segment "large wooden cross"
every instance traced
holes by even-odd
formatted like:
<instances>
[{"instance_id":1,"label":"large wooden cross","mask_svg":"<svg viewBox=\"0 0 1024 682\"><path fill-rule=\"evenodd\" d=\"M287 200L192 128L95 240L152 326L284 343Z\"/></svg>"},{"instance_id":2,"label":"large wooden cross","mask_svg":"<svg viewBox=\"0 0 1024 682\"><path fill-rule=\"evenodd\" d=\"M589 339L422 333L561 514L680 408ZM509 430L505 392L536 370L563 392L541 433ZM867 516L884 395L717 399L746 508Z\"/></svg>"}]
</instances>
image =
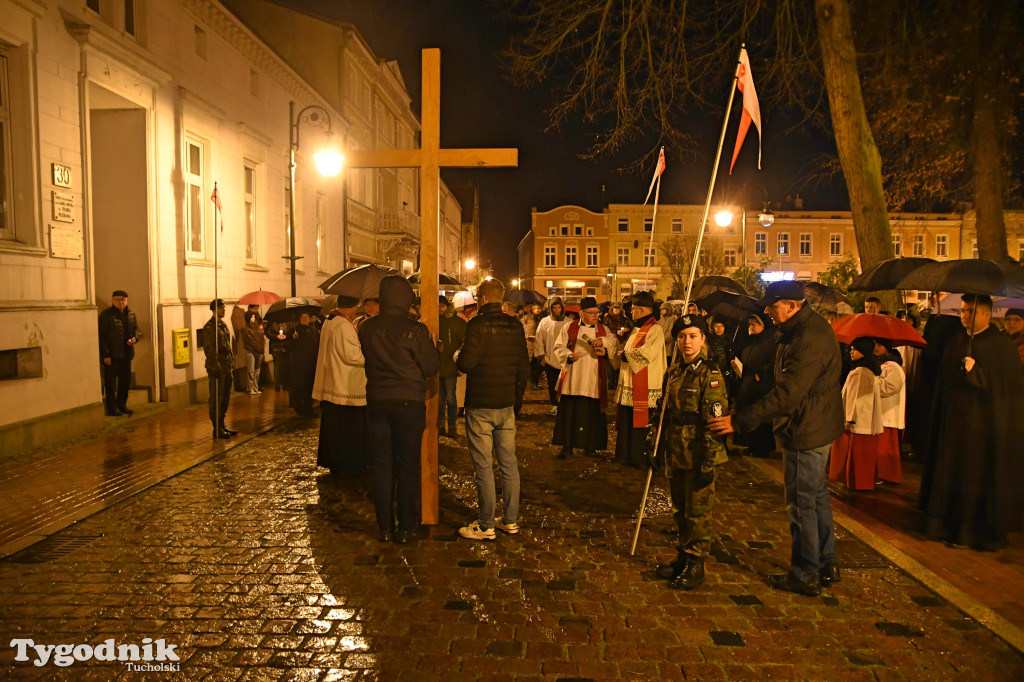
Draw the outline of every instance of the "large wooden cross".
<instances>
[{"instance_id":1,"label":"large wooden cross","mask_svg":"<svg viewBox=\"0 0 1024 682\"><path fill-rule=\"evenodd\" d=\"M440 50L436 48L422 50L421 147L417 149L351 150L346 153L345 165L354 168L420 168L420 190L421 232L420 238L421 316L436 339L439 325L438 306L438 256L440 167L505 167L518 165L518 150L514 148L492 149L441 149L440 144ZM421 453L422 522L431 525L439 524L438 445L436 418L438 403L438 381L436 376L427 380L426 424Z\"/></svg>"}]
</instances>

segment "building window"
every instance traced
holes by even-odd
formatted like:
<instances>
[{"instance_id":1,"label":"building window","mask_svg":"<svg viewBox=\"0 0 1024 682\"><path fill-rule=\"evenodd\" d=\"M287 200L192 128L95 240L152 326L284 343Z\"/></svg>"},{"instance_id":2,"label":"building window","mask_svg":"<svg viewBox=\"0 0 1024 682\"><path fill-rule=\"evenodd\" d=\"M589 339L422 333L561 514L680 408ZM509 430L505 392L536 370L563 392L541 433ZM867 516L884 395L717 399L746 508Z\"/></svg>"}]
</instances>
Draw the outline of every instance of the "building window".
<instances>
[{"instance_id":1,"label":"building window","mask_svg":"<svg viewBox=\"0 0 1024 682\"><path fill-rule=\"evenodd\" d=\"M800 233L799 250L799 256L810 256L812 252L812 235L809 233Z\"/></svg>"},{"instance_id":2,"label":"building window","mask_svg":"<svg viewBox=\"0 0 1024 682\"><path fill-rule=\"evenodd\" d=\"M325 212L325 198L323 194L317 193L315 200L315 214L314 218L315 222L317 253L317 268L318 272L324 272L326 269L326 253Z\"/></svg>"},{"instance_id":3,"label":"building window","mask_svg":"<svg viewBox=\"0 0 1024 682\"><path fill-rule=\"evenodd\" d=\"M972 243L972 258L977 259L979 256L977 240L973 240Z\"/></svg>"},{"instance_id":4,"label":"building window","mask_svg":"<svg viewBox=\"0 0 1024 682\"><path fill-rule=\"evenodd\" d=\"M11 131L11 118L7 70L7 58L0 52L0 239L11 240L15 239L15 224L13 208L14 204L13 173L13 161Z\"/></svg>"},{"instance_id":5,"label":"building window","mask_svg":"<svg viewBox=\"0 0 1024 682\"><path fill-rule=\"evenodd\" d=\"M593 228L589 228L589 226L586 231L587 236L593 236Z\"/></svg>"},{"instance_id":6,"label":"building window","mask_svg":"<svg viewBox=\"0 0 1024 682\"><path fill-rule=\"evenodd\" d=\"M584 226L580 224L576 224L578 225L574 225L574 235L577 236L583 236L584 230Z\"/></svg>"},{"instance_id":7,"label":"building window","mask_svg":"<svg viewBox=\"0 0 1024 682\"><path fill-rule=\"evenodd\" d=\"M644 266L655 266L655 255L656 249L648 247L644 247Z\"/></svg>"},{"instance_id":8,"label":"building window","mask_svg":"<svg viewBox=\"0 0 1024 682\"><path fill-rule=\"evenodd\" d=\"M205 143L191 136L186 136L185 182L186 188L186 218L187 250L190 255L198 257L205 257L206 233L205 235L207 195L205 188Z\"/></svg>"},{"instance_id":9,"label":"building window","mask_svg":"<svg viewBox=\"0 0 1024 682\"><path fill-rule=\"evenodd\" d=\"M553 245L546 245L544 248L544 267L556 267L556 247Z\"/></svg>"},{"instance_id":10,"label":"building window","mask_svg":"<svg viewBox=\"0 0 1024 682\"><path fill-rule=\"evenodd\" d=\"M937 235L935 245L935 255L938 257L947 257L948 253L948 235Z\"/></svg>"},{"instance_id":11,"label":"building window","mask_svg":"<svg viewBox=\"0 0 1024 682\"><path fill-rule=\"evenodd\" d=\"M566 246L565 267L577 267L577 246Z\"/></svg>"},{"instance_id":12,"label":"building window","mask_svg":"<svg viewBox=\"0 0 1024 682\"><path fill-rule=\"evenodd\" d=\"M912 243L912 255L917 257L924 256L924 235L914 235Z\"/></svg>"},{"instance_id":13,"label":"building window","mask_svg":"<svg viewBox=\"0 0 1024 682\"><path fill-rule=\"evenodd\" d=\"M781 255L786 255L790 253L789 244L789 233L781 232L778 235L777 244L778 242L778 253Z\"/></svg>"},{"instance_id":14,"label":"building window","mask_svg":"<svg viewBox=\"0 0 1024 682\"><path fill-rule=\"evenodd\" d=\"M899 258L902 254L902 234L893 234L892 237L894 255Z\"/></svg>"},{"instance_id":15,"label":"building window","mask_svg":"<svg viewBox=\"0 0 1024 682\"><path fill-rule=\"evenodd\" d=\"M618 266L630 266L630 247L617 247L617 257L616 262Z\"/></svg>"},{"instance_id":16,"label":"building window","mask_svg":"<svg viewBox=\"0 0 1024 682\"><path fill-rule=\"evenodd\" d=\"M629 222L628 218L618 218L617 223L617 228L618 232L628 232Z\"/></svg>"},{"instance_id":17,"label":"building window","mask_svg":"<svg viewBox=\"0 0 1024 682\"><path fill-rule=\"evenodd\" d=\"M678 234L683 232L682 218L672 218L671 223L671 232Z\"/></svg>"},{"instance_id":18,"label":"building window","mask_svg":"<svg viewBox=\"0 0 1024 682\"><path fill-rule=\"evenodd\" d=\"M100 15L100 0L86 0L86 4L87 8L96 13Z\"/></svg>"},{"instance_id":19,"label":"building window","mask_svg":"<svg viewBox=\"0 0 1024 682\"><path fill-rule=\"evenodd\" d=\"M598 267L598 246L586 246L586 267L590 268L594 268Z\"/></svg>"},{"instance_id":20,"label":"building window","mask_svg":"<svg viewBox=\"0 0 1024 682\"><path fill-rule=\"evenodd\" d=\"M725 267L735 267L737 264L737 253L735 249L725 249L724 253Z\"/></svg>"},{"instance_id":21,"label":"building window","mask_svg":"<svg viewBox=\"0 0 1024 682\"><path fill-rule=\"evenodd\" d=\"M560 234L563 236L569 236L569 225L560 225Z\"/></svg>"},{"instance_id":22,"label":"building window","mask_svg":"<svg viewBox=\"0 0 1024 682\"><path fill-rule=\"evenodd\" d=\"M244 182L244 211L245 233L245 257L247 265L255 265L259 263L258 242L258 235L256 218L257 214L256 168L247 164L243 166Z\"/></svg>"},{"instance_id":23,"label":"building window","mask_svg":"<svg viewBox=\"0 0 1024 682\"><path fill-rule=\"evenodd\" d=\"M135 0L124 0L124 29L127 34L134 36L136 36L136 34Z\"/></svg>"},{"instance_id":24,"label":"building window","mask_svg":"<svg viewBox=\"0 0 1024 682\"><path fill-rule=\"evenodd\" d=\"M653 232L653 217L651 218L644 218L644 232Z\"/></svg>"},{"instance_id":25,"label":"building window","mask_svg":"<svg viewBox=\"0 0 1024 682\"><path fill-rule=\"evenodd\" d=\"M830 256L840 256L842 253L842 234L838 233L832 233L830 236L830 251L829 249Z\"/></svg>"},{"instance_id":26,"label":"building window","mask_svg":"<svg viewBox=\"0 0 1024 682\"><path fill-rule=\"evenodd\" d=\"M1024 262L1024 241L1018 242L1018 262Z\"/></svg>"},{"instance_id":27,"label":"building window","mask_svg":"<svg viewBox=\"0 0 1024 682\"><path fill-rule=\"evenodd\" d=\"M557 228L553 227L552 226L549 230L549 236L553 237L557 236Z\"/></svg>"},{"instance_id":28,"label":"building window","mask_svg":"<svg viewBox=\"0 0 1024 682\"><path fill-rule=\"evenodd\" d=\"M767 236L765 232L757 232L754 236L755 242L754 244L755 248L754 250L756 255L767 255Z\"/></svg>"}]
</instances>

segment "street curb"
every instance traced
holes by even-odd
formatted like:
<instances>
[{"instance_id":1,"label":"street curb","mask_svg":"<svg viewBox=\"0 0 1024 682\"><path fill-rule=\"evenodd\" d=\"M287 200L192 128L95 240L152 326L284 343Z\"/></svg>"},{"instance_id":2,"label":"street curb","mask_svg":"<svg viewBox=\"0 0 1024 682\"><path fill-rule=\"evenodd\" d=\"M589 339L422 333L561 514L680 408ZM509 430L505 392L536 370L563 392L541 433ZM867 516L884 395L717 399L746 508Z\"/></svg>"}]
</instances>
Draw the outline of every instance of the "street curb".
<instances>
[{"instance_id":1,"label":"street curb","mask_svg":"<svg viewBox=\"0 0 1024 682\"><path fill-rule=\"evenodd\" d=\"M37 533L26 535L0 546L0 561L20 551L45 540L51 536L117 504L164 482L194 467L204 463L291 421L298 418L294 415L287 415L278 420L273 421L250 433L241 434L227 442L226 447L209 452L206 456L162 478L155 480L145 487L126 494L110 497L97 504L80 508L40 529ZM175 451L192 447L191 445L185 445Z\"/></svg>"},{"instance_id":2,"label":"street curb","mask_svg":"<svg viewBox=\"0 0 1024 682\"><path fill-rule=\"evenodd\" d=\"M833 497L831 501L834 521L897 566L956 607L977 621L1019 653L1024 654L1024 631L1008 621L990 608L982 604L959 589L849 515L846 511L847 505ZM784 480L783 473L769 463L752 458L745 458L763 473L780 483Z\"/></svg>"}]
</instances>

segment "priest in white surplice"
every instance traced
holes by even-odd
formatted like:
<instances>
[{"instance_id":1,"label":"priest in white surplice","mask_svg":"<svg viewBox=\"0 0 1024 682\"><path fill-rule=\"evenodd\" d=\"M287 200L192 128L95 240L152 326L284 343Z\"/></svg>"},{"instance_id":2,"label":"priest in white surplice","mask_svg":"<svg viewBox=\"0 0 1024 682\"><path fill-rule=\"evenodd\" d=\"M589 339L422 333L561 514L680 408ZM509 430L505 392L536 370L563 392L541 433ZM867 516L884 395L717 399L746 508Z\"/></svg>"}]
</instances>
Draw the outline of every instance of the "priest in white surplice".
<instances>
[{"instance_id":1,"label":"priest in white surplice","mask_svg":"<svg viewBox=\"0 0 1024 682\"><path fill-rule=\"evenodd\" d=\"M607 449L608 430L605 412L608 396L608 356L616 351L618 343L613 332L597 321L600 312L595 297L585 297L580 304L580 320L564 325L559 332L553 351L562 369L558 381L558 408L552 443L562 448L557 458L564 459L569 456L574 448L582 449L589 457L597 451Z\"/></svg>"}]
</instances>

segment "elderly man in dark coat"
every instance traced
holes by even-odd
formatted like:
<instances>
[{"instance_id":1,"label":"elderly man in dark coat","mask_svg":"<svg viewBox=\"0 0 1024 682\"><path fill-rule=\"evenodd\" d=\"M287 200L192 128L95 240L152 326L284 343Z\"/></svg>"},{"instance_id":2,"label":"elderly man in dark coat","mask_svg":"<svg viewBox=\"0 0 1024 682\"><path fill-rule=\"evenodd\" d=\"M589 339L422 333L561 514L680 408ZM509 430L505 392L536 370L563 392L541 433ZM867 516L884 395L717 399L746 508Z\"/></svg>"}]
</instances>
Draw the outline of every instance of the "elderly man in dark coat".
<instances>
[{"instance_id":1,"label":"elderly man in dark coat","mask_svg":"<svg viewBox=\"0 0 1024 682\"><path fill-rule=\"evenodd\" d=\"M142 336L134 313L127 307L128 295L124 290L115 290L112 295L112 305L100 314L98 320L100 353L103 366L104 392L106 411L107 416L131 415L133 411L127 407L131 377L131 363L135 353L134 346Z\"/></svg>"},{"instance_id":2,"label":"elderly man in dark coat","mask_svg":"<svg viewBox=\"0 0 1024 682\"><path fill-rule=\"evenodd\" d=\"M961 320L964 328L947 343L937 379L931 422L936 432L929 446L920 492L920 505L927 515L927 536L955 545L993 551L1006 545L1008 532L1020 528L1022 505L1019 489L1022 471L1024 434L1024 373L1014 343L991 323L992 301L989 296L965 294L962 299Z\"/></svg>"}]
</instances>

